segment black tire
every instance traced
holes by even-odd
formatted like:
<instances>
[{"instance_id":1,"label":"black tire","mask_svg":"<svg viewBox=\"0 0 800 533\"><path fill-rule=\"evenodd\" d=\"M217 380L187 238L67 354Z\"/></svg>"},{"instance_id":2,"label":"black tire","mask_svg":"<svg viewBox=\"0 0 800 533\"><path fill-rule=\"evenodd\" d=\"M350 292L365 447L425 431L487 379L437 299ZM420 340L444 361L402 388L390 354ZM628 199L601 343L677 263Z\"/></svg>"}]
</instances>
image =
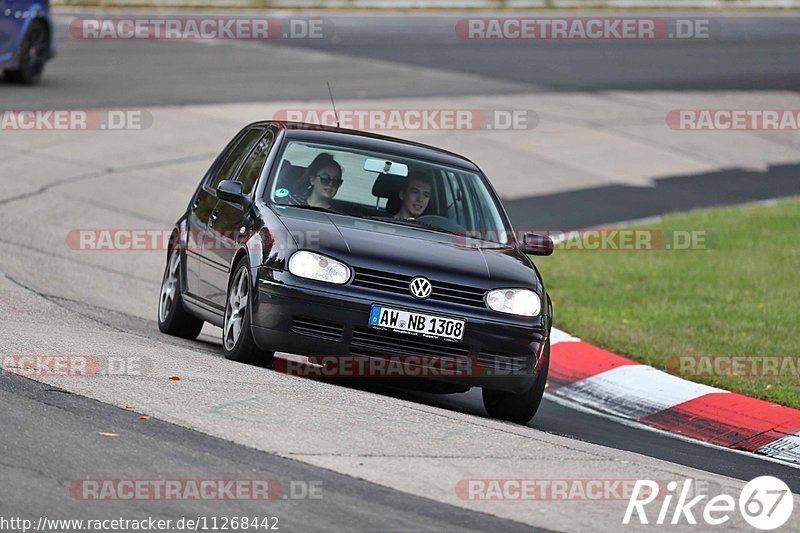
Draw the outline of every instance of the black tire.
<instances>
[{"instance_id":1,"label":"black tire","mask_svg":"<svg viewBox=\"0 0 800 533\"><path fill-rule=\"evenodd\" d=\"M243 363L264 366L269 366L274 358L274 352L261 350L256 344L251 331L252 301L252 288L250 268L247 256L243 257L237 264L230 279L226 296L226 305L223 329L223 353L227 359ZM233 335L235 329L235 323L230 323L238 316L239 331L238 336ZM246 294L241 294L242 286L246 288ZM244 302L244 309L240 306ZM234 306L235 301L239 303Z\"/></svg>"},{"instance_id":2,"label":"black tire","mask_svg":"<svg viewBox=\"0 0 800 533\"><path fill-rule=\"evenodd\" d=\"M38 83L41 79L49 51L50 43L49 32L45 24L40 21L33 21L20 45L19 56L19 64L17 69L5 70L4 75L8 81L25 85L33 85Z\"/></svg>"},{"instance_id":3,"label":"black tire","mask_svg":"<svg viewBox=\"0 0 800 533\"><path fill-rule=\"evenodd\" d=\"M179 248L174 248L168 257L162 282L159 301L158 318L159 330L164 333L191 340L196 338L202 329L204 321L193 316L185 310L182 299L181 253ZM171 296L167 297L165 291L171 287Z\"/></svg>"},{"instance_id":4,"label":"black tire","mask_svg":"<svg viewBox=\"0 0 800 533\"><path fill-rule=\"evenodd\" d=\"M550 342L548 338L543 352L544 362L536 380L529 390L519 394L512 393L505 391L494 390L483 388L482 393L484 406L487 412L491 417L510 421L521 424L526 424L534 417L541 403L546 384L549 366Z\"/></svg>"}]
</instances>

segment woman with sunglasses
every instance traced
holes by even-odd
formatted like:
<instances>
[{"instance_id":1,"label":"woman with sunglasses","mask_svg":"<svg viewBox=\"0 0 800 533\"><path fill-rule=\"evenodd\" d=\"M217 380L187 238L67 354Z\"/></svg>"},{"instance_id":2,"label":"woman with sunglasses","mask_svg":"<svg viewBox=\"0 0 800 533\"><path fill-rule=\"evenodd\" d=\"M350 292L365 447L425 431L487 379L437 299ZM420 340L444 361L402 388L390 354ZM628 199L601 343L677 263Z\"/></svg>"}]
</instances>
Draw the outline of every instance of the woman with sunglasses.
<instances>
[{"instance_id":1,"label":"woman with sunglasses","mask_svg":"<svg viewBox=\"0 0 800 533\"><path fill-rule=\"evenodd\" d=\"M323 152L317 155L300 178L300 183L308 183L305 195L305 203L310 206L321 207L327 209L331 209L331 201L338 191L342 183L342 169L340 164L336 162L331 154Z\"/></svg>"}]
</instances>

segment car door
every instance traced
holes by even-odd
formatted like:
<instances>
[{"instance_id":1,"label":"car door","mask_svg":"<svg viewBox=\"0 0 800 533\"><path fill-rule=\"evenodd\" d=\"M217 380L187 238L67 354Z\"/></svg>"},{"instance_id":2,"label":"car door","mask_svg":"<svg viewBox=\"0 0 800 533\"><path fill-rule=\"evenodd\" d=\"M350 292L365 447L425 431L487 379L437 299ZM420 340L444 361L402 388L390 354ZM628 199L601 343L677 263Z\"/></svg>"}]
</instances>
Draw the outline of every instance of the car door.
<instances>
[{"instance_id":1,"label":"car door","mask_svg":"<svg viewBox=\"0 0 800 533\"><path fill-rule=\"evenodd\" d=\"M206 297L216 306L224 307L228 283L234 255L240 242L249 237L250 221L246 220L248 208L237 204L220 200L215 208L215 215L209 223L208 236L206 243L208 261L214 263L214 268L207 269L208 284L211 291ZM256 184L261 174L270 151L274 147L275 135L274 131L268 131L258 141L242 165L236 177L242 184L244 195L252 195Z\"/></svg>"},{"instance_id":2,"label":"car door","mask_svg":"<svg viewBox=\"0 0 800 533\"><path fill-rule=\"evenodd\" d=\"M246 212L242 206L216 199L216 189L221 181L237 179L241 168L265 133L265 126L257 126L244 131L219 167L218 171L205 192L213 196L214 204L206 225L200 253L199 288L199 296L218 310L224 309L225 297L231 261L239 235L238 230Z\"/></svg>"},{"instance_id":3,"label":"car door","mask_svg":"<svg viewBox=\"0 0 800 533\"><path fill-rule=\"evenodd\" d=\"M190 296L199 297L203 292L200 274L200 267L202 256L203 243L206 237L207 226L211 215L217 204L217 199L211 187L212 183L217 182L216 177L224 163L230 158L244 135L244 131L238 134L225 148L206 174L192 199L187 214L187 246L185 251L186 261L186 291Z\"/></svg>"}]
</instances>

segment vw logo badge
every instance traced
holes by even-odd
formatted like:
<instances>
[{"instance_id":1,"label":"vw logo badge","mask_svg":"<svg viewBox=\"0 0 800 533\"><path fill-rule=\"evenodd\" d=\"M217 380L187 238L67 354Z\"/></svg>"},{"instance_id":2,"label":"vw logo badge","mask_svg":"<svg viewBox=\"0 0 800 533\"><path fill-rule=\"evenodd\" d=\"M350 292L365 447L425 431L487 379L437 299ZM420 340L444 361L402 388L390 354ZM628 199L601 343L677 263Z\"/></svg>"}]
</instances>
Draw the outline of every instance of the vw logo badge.
<instances>
[{"instance_id":1,"label":"vw logo badge","mask_svg":"<svg viewBox=\"0 0 800 533\"><path fill-rule=\"evenodd\" d=\"M428 298L431 294L432 290L432 286L429 280L425 278L421 277L416 277L411 280L410 285L410 291L412 295L416 298L420 299L424 299Z\"/></svg>"}]
</instances>

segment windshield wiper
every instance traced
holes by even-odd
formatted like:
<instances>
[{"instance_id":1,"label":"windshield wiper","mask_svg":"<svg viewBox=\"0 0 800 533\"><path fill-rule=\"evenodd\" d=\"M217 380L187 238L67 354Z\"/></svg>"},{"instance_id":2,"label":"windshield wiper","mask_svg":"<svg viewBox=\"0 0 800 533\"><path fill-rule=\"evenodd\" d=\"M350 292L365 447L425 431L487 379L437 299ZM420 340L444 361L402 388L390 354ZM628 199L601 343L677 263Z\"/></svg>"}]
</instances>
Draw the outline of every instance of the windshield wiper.
<instances>
[{"instance_id":1,"label":"windshield wiper","mask_svg":"<svg viewBox=\"0 0 800 533\"><path fill-rule=\"evenodd\" d=\"M379 216L366 216L368 217L363 217L371 220L375 220L413 227L419 227L449 234L457 235L458 233L451 230L413 219L397 219L393 217Z\"/></svg>"}]
</instances>

